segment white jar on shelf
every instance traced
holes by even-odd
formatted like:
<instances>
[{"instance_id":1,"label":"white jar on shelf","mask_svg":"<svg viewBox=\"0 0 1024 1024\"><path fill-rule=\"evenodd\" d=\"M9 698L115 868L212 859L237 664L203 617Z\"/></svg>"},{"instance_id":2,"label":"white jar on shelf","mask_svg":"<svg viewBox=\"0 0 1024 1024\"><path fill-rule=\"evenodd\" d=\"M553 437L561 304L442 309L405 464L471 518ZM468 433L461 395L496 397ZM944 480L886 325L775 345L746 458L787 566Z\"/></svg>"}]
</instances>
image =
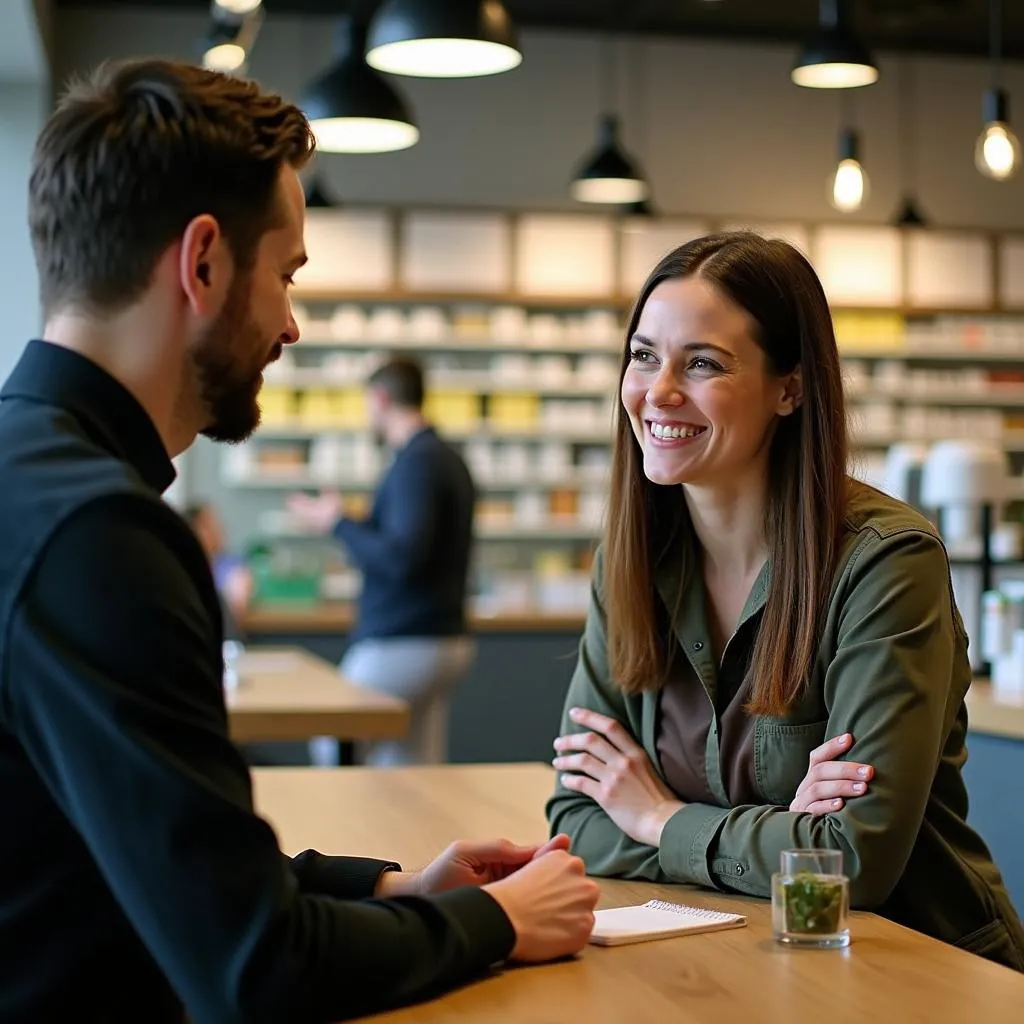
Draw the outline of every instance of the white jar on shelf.
<instances>
[{"instance_id":1,"label":"white jar on shelf","mask_svg":"<svg viewBox=\"0 0 1024 1024\"><path fill-rule=\"evenodd\" d=\"M528 325L527 315L523 307L513 306L497 306L491 312L489 318L489 325L492 338L499 342L520 342L526 338Z\"/></svg>"},{"instance_id":2,"label":"white jar on shelf","mask_svg":"<svg viewBox=\"0 0 1024 1024\"><path fill-rule=\"evenodd\" d=\"M555 314L538 314L529 317L528 324L528 337L530 342L537 345L558 344L564 342L564 335L562 322Z\"/></svg>"},{"instance_id":3,"label":"white jar on shelf","mask_svg":"<svg viewBox=\"0 0 1024 1024\"><path fill-rule=\"evenodd\" d=\"M450 330L448 323L443 311L440 307L428 306L419 306L410 312L408 322L409 334L413 339L423 341L435 341L443 339L449 334Z\"/></svg>"},{"instance_id":4,"label":"white jar on shelf","mask_svg":"<svg viewBox=\"0 0 1024 1024\"><path fill-rule=\"evenodd\" d=\"M339 341L363 340L366 336L367 322L365 314L360 307L348 303L337 306L329 322L329 328L331 337Z\"/></svg>"},{"instance_id":5,"label":"white jar on shelf","mask_svg":"<svg viewBox=\"0 0 1024 1024\"><path fill-rule=\"evenodd\" d=\"M309 464L309 472L313 480L325 485L336 483L342 475L344 459L344 443L341 438L336 435L326 435L315 439L310 445Z\"/></svg>"},{"instance_id":6,"label":"white jar on shelf","mask_svg":"<svg viewBox=\"0 0 1024 1024\"><path fill-rule=\"evenodd\" d=\"M367 334L371 339L381 341L391 341L402 340L408 331L408 320L399 308L388 306L377 306L371 313L367 321Z\"/></svg>"},{"instance_id":7,"label":"white jar on shelf","mask_svg":"<svg viewBox=\"0 0 1024 1024\"><path fill-rule=\"evenodd\" d=\"M538 447L537 454L537 469L541 478L546 481L558 481L568 473L571 467L571 454L569 446L563 442L545 442Z\"/></svg>"},{"instance_id":8,"label":"white jar on shelf","mask_svg":"<svg viewBox=\"0 0 1024 1024\"><path fill-rule=\"evenodd\" d=\"M517 494L514 500L514 520L517 525L529 529L538 528L543 526L547 518L547 505L544 495L535 491L522 491Z\"/></svg>"},{"instance_id":9,"label":"white jar on shelf","mask_svg":"<svg viewBox=\"0 0 1024 1024\"><path fill-rule=\"evenodd\" d=\"M244 481L252 475L254 467L254 450L251 444L226 447L223 452L221 467L223 479L234 482Z\"/></svg>"}]
</instances>

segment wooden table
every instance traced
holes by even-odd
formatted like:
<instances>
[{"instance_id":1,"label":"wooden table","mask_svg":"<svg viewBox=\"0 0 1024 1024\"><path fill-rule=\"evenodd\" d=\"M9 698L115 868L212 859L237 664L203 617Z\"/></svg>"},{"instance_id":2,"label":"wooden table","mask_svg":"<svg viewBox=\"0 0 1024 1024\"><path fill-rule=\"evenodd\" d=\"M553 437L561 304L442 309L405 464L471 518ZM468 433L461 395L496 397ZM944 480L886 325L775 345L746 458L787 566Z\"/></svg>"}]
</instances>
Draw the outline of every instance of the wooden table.
<instances>
[{"instance_id":1,"label":"wooden table","mask_svg":"<svg viewBox=\"0 0 1024 1024\"><path fill-rule=\"evenodd\" d=\"M342 677L334 665L301 649L281 648L250 648L239 660L239 685L227 694L230 734L236 742L303 740L323 734L345 740L372 740L404 737L409 729L409 708L404 701L357 686Z\"/></svg>"},{"instance_id":2,"label":"wooden table","mask_svg":"<svg viewBox=\"0 0 1024 1024\"><path fill-rule=\"evenodd\" d=\"M979 678L974 680L967 694L966 701L968 712L969 731L984 733L1011 739L1024 740L1024 694L996 694L990 682L986 679Z\"/></svg>"},{"instance_id":3,"label":"wooden table","mask_svg":"<svg viewBox=\"0 0 1024 1024\"><path fill-rule=\"evenodd\" d=\"M342 634L350 631L355 621L354 606L347 602L333 602L304 606L257 606L247 609L240 618L240 625L248 634ZM535 633L582 632L585 622L585 613L552 612L537 609L502 612L491 615L484 615L472 612L468 615L468 626L472 633Z\"/></svg>"},{"instance_id":4,"label":"wooden table","mask_svg":"<svg viewBox=\"0 0 1024 1024\"><path fill-rule=\"evenodd\" d=\"M657 898L746 913L750 922L746 928L609 949L588 946L582 955L568 962L505 971L435 1001L373 1018L389 1024L449 1024L482 1021L494 1024L700 1024L746 1024L769 1019L801 1024L820 1021L943 1024L1019 1024L1024 1017L1024 976L869 914L854 914L852 947L844 951L790 950L772 942L769 905L764 901L674 886L602 880L602 906L627 905ZM424 864L453 839L503 836L526 843L547 837L542 804L552 789L553 771L542 765L492 765L391 769L258 769L254 772L257 807L272 821L288 853L314 846L322 851L396 858L408 869Z\"/></svg>"}]
</instances>

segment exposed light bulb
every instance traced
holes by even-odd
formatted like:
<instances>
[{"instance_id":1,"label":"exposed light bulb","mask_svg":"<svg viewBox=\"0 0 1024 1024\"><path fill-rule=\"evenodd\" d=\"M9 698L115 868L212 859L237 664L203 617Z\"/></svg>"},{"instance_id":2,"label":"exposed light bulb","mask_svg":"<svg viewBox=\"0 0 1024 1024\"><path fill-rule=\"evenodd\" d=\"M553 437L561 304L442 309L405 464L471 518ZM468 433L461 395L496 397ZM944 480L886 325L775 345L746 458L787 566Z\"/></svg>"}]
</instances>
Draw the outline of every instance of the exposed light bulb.
<instances>
[{"instance_id":1,"label":"exposed light bulb","mask_svg":"<svg viewBox=\"0 0 1024 1024\"><path fill-rule=\"evenodd\" d=\"M645 181L633 178L593 178L591 179L580 179L572 183L570 192L575 200L583 202L616 205L627 205L642 201L648 194L648 188Z\"/></svg>"},{"instance_id":2,"label":"exposed light bulb","mask_svg":"<svg viewBox=\"0 0 1024 1024\"><path fill-rule=\"evenodd\" d=\"M345 153L374 153L399 151L411 147L419 140L420 132L414 125L404 122L379 118L335 117L311 120L310 124L317 141L318 148L324 152Z\"/></svg>"},{"instance_id":3,"label":"exposed light bulb","mask_svg":"<svg viewBox=\"0 0 1024 1024\"><path fill-rule=\"evenodd\" d=\"M237 15L242 15L250 13L261 5L262 0L215 0L215 6L227 12Z\"/></svg>"},{"instance_id":4,"label":"exposed light bulb","mask_svg":"<svg viewBox=\"0 0 1024 1024\"><path fill-rule=\"evenodd\" d=\"M865 200L868 188L867 175L857 159L847 158L840 161L830 180L830 201L834 208L845 213L852 212L860 208Z\"/></svg>"},{"instance_id":5,"label":"exposed light bulb","mask_svg":"<svg viewBox=\"0 0 1024 1024\"><path fill-rule=\"evenodd\" d=\"M367 62L378 71L408 76L429 77L476 77L503 73L517 67L522 61L522 54L513 47L498 43L476 40L448 38L444 39L416 39L379 46L367 54Z\"/></svg>"},{"instance_id":6,"label":"exposed light bulb","mask_svg":"<svg viewBox=\"0 0 1024 1024\"><path fill-rule=\"evenodd\" d=\"M226 73L236 71L244 65L246 58L245 48L237 43L223 43L211 47L204 53L203 66L210 70Z\"/></svg>"},{"instance_id":7,"label":"exposed light bulb","mask_svg":"<svg viewBox=\"0 0 1024 1024\"><path fill-rule=\"evenodd\" d=\"M867 86L876 82L879 77L878 69L872 65L848 62L831 62L795 67L791 73L791 79L795 84L806 88L829 89L856 88Z\"/></svg>"},{"instance_id":8,"label":"exposed light bulb","mask_svg":"<svg viewBox=\"0 0 1024 1024\"><path fill-rule=\"evenodd\" d=\"M1019 141L1009 126L997 121L987 124L978 138L975 155L976 168L986 176L998 181L1007 180L1015 174L1021 163L1021 153Z\"/></svg>"}]
</instances>

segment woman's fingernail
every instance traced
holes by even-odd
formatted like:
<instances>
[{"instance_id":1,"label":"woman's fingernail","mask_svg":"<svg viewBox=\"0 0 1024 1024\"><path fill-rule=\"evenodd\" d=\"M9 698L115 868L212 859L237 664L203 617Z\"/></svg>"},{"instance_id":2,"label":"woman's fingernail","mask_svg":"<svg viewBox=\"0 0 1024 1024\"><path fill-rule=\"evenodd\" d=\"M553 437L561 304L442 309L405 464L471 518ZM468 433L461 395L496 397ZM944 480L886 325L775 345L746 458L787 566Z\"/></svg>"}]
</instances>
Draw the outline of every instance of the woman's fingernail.
<instances>
[{"instance_id":1,"label":"woman's fingernail","mask_svg":"<svg viewBox=\"0 0 1024 1024\"><path fill-rule=\"evenodd\" d=\"M840 737L840 742L844 743L844 744L851 741L852 737L848 732Z\"/></svg>"},{"instance_id":2,"label":"woman's fingernail","mask_svg":"<svg viewBox=\"0 0 1024 1024\"><path fill-rule=\"evenodd\" d=\"M842 805L842 799L837 799L832 802L832 807L836 809L840 808Z\"/></svg>"},{"instance_id":3,"label":"woman's fingernail","mask_svg":"<svg viewBox=\"0 0 1024 1024\"><path fill-rule=\"evenodd\" d=\"M865 766L858 769L857 774L862 777L867 777L870 772L870 768Z\"/></svg>"},{"instance_id":4,"label":"woman's fingernail","mask_svg":"<svg viewBox=\"0 0 1024 1024\"><path fill-rule=\"evenodd\" d=\"M569 713L570 717L575 718L579 717L580 712L580 708L575 708L570 709Z\"/></svg>"},{"instance_id":5,"label":"woman's fingernail","mask_svg":"<svg viewBox=\"0 0 1024 1024\"><path fill-rule=\"evenodd\" d=\"M859 793L864 792L866 788L865 784L861 783L854 783L853 788L854 792Z\"/></svg>"}]
</instances>

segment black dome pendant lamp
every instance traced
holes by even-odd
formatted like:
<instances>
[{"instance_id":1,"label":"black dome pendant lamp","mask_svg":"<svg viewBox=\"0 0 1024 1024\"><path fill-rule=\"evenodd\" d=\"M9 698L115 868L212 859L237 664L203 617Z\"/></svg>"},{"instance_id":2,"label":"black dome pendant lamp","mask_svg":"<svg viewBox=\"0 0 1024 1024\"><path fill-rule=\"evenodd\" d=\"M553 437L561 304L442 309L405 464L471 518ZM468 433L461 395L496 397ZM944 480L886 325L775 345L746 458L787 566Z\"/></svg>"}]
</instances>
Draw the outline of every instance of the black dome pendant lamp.
<instances>
[{"instance_id":1,"label":"black dome pendant lamp","mask_svg":"<svg viewBox=\"0 0 1024 1024\"><path fill-rule=\"evenodd\" d=\"M367 42L366 59L368 64L379 71L408 76L447 78L486 76L510 71L521 63L522 57L513 23L500 0L384 0L371 21Z\"/></svg>"},{"instance_id":2,"label":"black dome pendant lamp","mask_svg":"<svg viewBox=\"0 0 1024 1024\"><path fill-rule=\"evenodd\" d=\"M879 79L878 65L868 48L855 33L849 23L850 0L819 0L819 30L812 40L803 48L791 72L791 79L796 85L808 88L831 89L857 88L872 84Z\"/></svg>"},{"instance_id":3,"label":"black dome pendant lamp","mask_svg":"<svg viewBox=\"0 0 1024 1024\"><path fill-rule=\"evenodd\" d=\"M648 198L649 188L646 180L636 163L622 148L619 137L619 120L612 112L615 106L617 82L616 43L613 32L607 31L603 40L599 72L603 112L599 119L596 146L576 168L570 186L570 194L576 201L589 203L628 206L639 203Z\"/></svg>"},{"instance_id":4,"label":"black dome pendant lamp","mask_svg":"<svg viewBox=\"0 0 1024 1024\"><path fill-rule=\"evenodd\" d=\"M305 205L307 209L321 209L336 208L341 205L333 199L324 188L320 175L315 173L304 184Z\"/></svg>"},{"instance_id":5,"label":"black dome pendant lamp","mask_svg":"<svg viewBox=\"0 0 1024 1024\"><path fill-rule=\"evenodd\" d=\"M336 24L334 58L327 70L310 84L300 101L300 106L309 119L320 149L327 152L352 153L390 152L408 148L418 141L420 133L408 106L396 90L365 61L366 24L350 16L342 16Z\"/></svg>"}]
</instances>

